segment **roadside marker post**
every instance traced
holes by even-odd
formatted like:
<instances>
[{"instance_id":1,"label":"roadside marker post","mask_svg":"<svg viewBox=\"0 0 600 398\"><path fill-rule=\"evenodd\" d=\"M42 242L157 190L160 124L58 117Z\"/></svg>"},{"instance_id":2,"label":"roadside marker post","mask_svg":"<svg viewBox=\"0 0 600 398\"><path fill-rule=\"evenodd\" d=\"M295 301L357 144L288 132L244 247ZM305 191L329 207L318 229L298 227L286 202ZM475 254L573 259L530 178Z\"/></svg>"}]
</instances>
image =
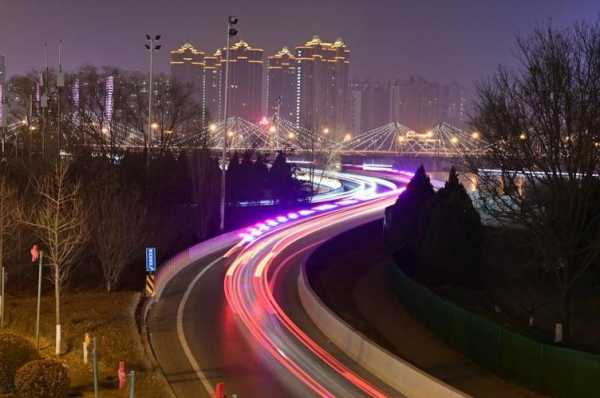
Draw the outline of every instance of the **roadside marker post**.
<instances>
[{"instance_id":1,"label":"roadside marker post","mask_svg":"<svg viewBox=\"0 0 600 398\"><path fill-rule=\"evenodd\" d=\"M146 250L146 263L145 267L146 271L146 275L145 292L147 297L155 297L155 276L157 260L157 255L155 247L147 247Z\"/></svg>"},{"instance_id":2,"label":"roadside marker post","mask_svg":"<svg viewBox=\"0 0 600 398\"><path fill-rule=\"evenodd\" d=\"M35 338L36 342L36 348L39 352L39 339L40 323L41 301L42 278L43 256L43 251L39 250L38 245L33 245L30 251L32 260L34 263L38 260L38 289L37 293L36 314Z\"/></svg>"},{"instance_id":3,"label":"roadside marker post","mask_svg":"<svg viewBox=\"0 0 600 398\"><path fill-rule=\"evenodd\" d=\"M119 390L121 390L125 388L127 384L127 377L125 361L121 360L120 362L119 360L118 371L118 386Z\"/></svg>"},{"instance_id":4,"label":"roadside marker post","mask_svg":"<svg viewBox=\"0 0 600 398\"><path fill-rule=\"evenodd\" d=\"M94 336L92 340L92 346L93 344L92 351L93 382L94 394L94 398L98 398L98 391L99 387L98 386L98 373L97 352L96 337Z\"/></svg>"},{"instance_id":5,"label":"roadside marker post","mask_svg":"<svg viewBox=\"0 0 600 398\"><path fill-rule=\"evenodd\" d=\"M86 366L87 365L89 361L88 359L89 355L89 347L91 343L91 339L89 333L85 333L83 344L83 362Z\"/></svg>"},{"instance_id":6,"label":"roadside marker post","mask_svg":"<svg viewBox=\"0 0 600 398\"><path fill-rule=\"evenodd\" d=\"M129 398L135 398L135 371L131 370L128 375L129 377L128 383L129 385Z\"/></svg>"},{"instance_id":7,"label":"roadside marker post","mask_svg":"<svg viewBox=\"0 0 600 398\"><path fill-rule=\"evenodd\" d=\"M4 328L4 323L5 303L6 299L5 290L5 284L6 276L5 267L2 266L0 269L0 328Z\"/></svg>"},{"instance_id":8,"label":"roadside marker post","mask_svg":"<svg viewBox=\"0 0 600 398\"><path fill-rule=\"evenodd\" d=\"M223 382L219 382L216 386L215 393L215 398L225 398L225 385Z\"/></svg>"}]
</instances>

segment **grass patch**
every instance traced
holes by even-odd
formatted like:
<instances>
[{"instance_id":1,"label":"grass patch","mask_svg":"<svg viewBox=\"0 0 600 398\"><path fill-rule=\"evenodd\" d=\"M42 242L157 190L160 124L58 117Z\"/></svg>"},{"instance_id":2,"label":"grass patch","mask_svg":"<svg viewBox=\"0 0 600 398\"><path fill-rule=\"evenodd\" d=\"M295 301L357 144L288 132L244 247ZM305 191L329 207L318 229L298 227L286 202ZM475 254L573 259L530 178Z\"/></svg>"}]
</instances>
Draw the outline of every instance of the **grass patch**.
<instances>
[{"instance_id":1,"label":"grass patch","mask_svg":"<svg viewBox=\"0 0 600 398\"><path fill-rule=\"evenodd\" d=\"M90 352L90 365L83 365L83 340L86 332L96 337L99 356L101 397L127 397L126 391L119 391L117 375L118 360L126 360L127 370L136 370L136 395L142 397L166 397L171 396L168 386L164 383L160 370L153 368L145 353L136 325L134 312L139 299L139 293L126 291L109 294L102 291L93 291L84 293L66 293L62 297L63 337L68 347L68 352L58 358L54 357L54 335L55 325L53 296L43 296L42 301L42 311L40 333L40 354L45 358L58 359L69 367L71 382L69 397L93 397L93 387ZM7 297L5 329L11 332L33 340L35 328L36 297L18 297L13 295Z\"/></svg>"}]
</instances>

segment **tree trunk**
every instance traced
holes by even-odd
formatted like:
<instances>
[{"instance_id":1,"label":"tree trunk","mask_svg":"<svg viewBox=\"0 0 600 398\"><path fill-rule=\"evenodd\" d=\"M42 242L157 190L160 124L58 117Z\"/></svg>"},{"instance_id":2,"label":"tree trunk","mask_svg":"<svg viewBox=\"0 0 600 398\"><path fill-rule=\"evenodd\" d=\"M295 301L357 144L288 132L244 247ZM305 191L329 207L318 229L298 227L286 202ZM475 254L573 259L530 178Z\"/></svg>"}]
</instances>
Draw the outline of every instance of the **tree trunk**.
<instances>
[{"instance_id":1,"label":"tree trunk","mask_svg":"<svg viewBox=\"0 0 600 398\"><path fill-rule=\"evenodd\" d=\"M571 315L570 308L571 292L569 288L565 288L560 290L559 315L559 321L562 325L563 336L562 337L562 342L568 343L570 339L570 321Z\"/></svg>"},{"instance_id":2,"label":"tree trunk","mask_svg":"<svg viewBox=\"0 0 600 398\"><path fill-rule=\"evenodd\" d=\"M55 295L56 317L56 340L55 353L58 357L61 353L61 327L60 304L60 278L59 280L60 274L59 267L56 263L54 266L55 276Z\"/></svg>"}]
</instances>

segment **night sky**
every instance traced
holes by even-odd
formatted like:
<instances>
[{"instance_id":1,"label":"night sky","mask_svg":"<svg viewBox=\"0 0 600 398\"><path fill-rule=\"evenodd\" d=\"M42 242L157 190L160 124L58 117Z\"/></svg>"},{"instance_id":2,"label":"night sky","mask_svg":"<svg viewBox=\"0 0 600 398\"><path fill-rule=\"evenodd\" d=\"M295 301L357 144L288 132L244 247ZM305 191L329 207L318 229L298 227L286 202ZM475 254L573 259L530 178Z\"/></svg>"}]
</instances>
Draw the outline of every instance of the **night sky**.
<instances>
[{"instance_id":1,"label":"night sky","mask_svg":"<svg viewBox=\"0 0 600 398\"><path fill-rule=\"evenodd\" d=\"M469 86L472 82L493 72L498 63L510 64L515 35L529 32L535 25L549 21L562 26L581 19L595 20L600 13L600 0L422 0L418 1L384 0L227 0L215 1L155 0L0 0L0 53L7 55L9 74L22 73L39 67L43 59L43 42L48 41L51 52L51 64L56 62L56 43L63 38L65 45L64 63L67 70L85 63L100 65L114 64L127 69L146 70L147 60L143 47L145 32L163 34L163 48L157 56L158 70L168 72L168 51L188 39L199 49L209 51L224 45L225 15L234 14L239 16L241 37L253 46L263 48L267 56L285 45L292 47L311 38L314 33L328 41L341 36L350 47L352 54L351 76L357 78L388 79L418 74L426 78L447 82L455 80Z\"/></svg>"}]
</instances>

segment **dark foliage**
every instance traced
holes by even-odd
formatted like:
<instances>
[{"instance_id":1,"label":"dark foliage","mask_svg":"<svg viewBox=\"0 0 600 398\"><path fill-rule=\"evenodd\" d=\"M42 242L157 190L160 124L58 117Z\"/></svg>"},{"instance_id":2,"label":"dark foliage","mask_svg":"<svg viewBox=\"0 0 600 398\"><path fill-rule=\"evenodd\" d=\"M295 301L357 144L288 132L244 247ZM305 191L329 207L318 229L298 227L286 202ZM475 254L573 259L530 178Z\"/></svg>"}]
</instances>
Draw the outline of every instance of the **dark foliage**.
<instances>
[{"instance_id":1,"label":"dark foliage","mask_svg":"<svg viewBox=\"0 0 600 398\"><path fill-rule=\"evenodd\" d=\"M19 336L3 332L0 336L0 393L12 390L14 386L15 375L18 369L26 363L39 358L39 355L33 345L27 340Z\"/></svg>"},{"instance_id":2,"label":"dark foliage","mask_svg":"<svg viewBox=\"0 0 600 398\"><path fill-rule=\"evenodd\" d=\"M20 398L63 398L67 396L70 384L70 379L68 370L66 366L60 362L52 360L36 360L26 364L18 370L15 378L15 382L17 393Z\"/></svg>"},{"instance_id":3,"label":"dark foliage","mask_svg":"<svg viewBox=\"0 0 600 398\"><path fill-rule=\"evenodd\" d=\"M398 263L409 276L436 284L465 284L471 286L476 285L479 278L483 232L480 218L463 186L459 181L455 169L451 169L448 181L443 188L435 193L422 165L394 205L386 209L385 239L387 244L391 249Z\"/></svg>"},{"instance_id":4,"label":"dark foliage","mask_svg":"<svg viewBox=\"0 0 600 398\"><path fill-rule=\"evenodd\" d=\"M415 269L419 246L423 237L424 227L426 223L425 219L427 215L426 211L434 196L434 190L423 166L420 166L406 188L405 192L399 196L395 204L386 209L384 233L385 239L398 261L409 275L415 276Z\"/></svg>"},{"instance_id":5,"label":"dark foliage","mask_svg":"<svg viewBox=\"0 0 600 398\"><path fill-rule=\"evenodd\" d=\"M471 286L477 286L481 259L481 247L483 239L483 230L479 214L474 208L471 200L464 187L459 181L455 169L452 168L445 186L437 192L428 209L427 223L419 249L418 262L420 268L419 276L435 284L453 283Z\"/></svg>"}]
</instances>

